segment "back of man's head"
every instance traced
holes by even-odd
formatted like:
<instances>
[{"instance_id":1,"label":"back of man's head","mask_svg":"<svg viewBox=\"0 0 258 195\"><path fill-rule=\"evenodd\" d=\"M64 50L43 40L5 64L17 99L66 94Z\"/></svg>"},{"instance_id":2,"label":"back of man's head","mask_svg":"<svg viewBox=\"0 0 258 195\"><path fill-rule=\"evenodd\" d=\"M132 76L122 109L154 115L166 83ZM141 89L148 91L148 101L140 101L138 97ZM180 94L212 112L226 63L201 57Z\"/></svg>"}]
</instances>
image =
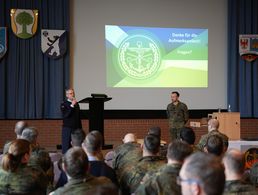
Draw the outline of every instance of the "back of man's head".
<instances>
[{"instance_id":1,"label":"back of man's head","mask_svg":"<svg viewBox=\"0 0 258 195\"><path fill-rule=\"evenodd\" d=\"M218 130L219 126L219 121L216 119L210 119L208 122L208 131L217 130Z\"/></svg>"},{"instance_id":2,"label":"back of man's head","mask_svg":"<svg viewBox=\"0 0 258 195\"><path fill-rule=\"evenodd\" d=\"M22 131L28 126L26 122L24 121L18 121L15 126L15 132L17 136L17 138L20 138L22 134Z\"/></svg>"},{"instance_id":3,"label":"back of man's head","mask_svg":"<svg viewBox=\"0 0 258 195\"><path fill-rule=\"evenodd\" d=\"M123 139L123 143L136 143L137 141L136 135L132 133L129 133L125 135Z\"/></svg>"},{"instance_id":4,"label":"back of man's head","mask_svg":"<svg viewBox=\"0 0 258 195\"><path fill-rule=\"evenodd\" d=\"M177 140L176 140L169 144L167 152L167 156L168 160L172 160L177 161L183 163L184 159L192 153L193 151L192 147L188 144L184 142Z\"/></svg>"},{"instance_id":5,"label":"back of man's head","mask_svg":"<svg viewBox=\"0 0 258 195\"><path fill-rule=\"evenodd\" d=\"M72 147L74 148L70 148L65 154L63 158L63 162L64 168L65 171L68 176L75 179L79 178L83 178L85 176L88 169L88 158L86 154L81 147Z\"/></svg>"},{"instance_id":6,"label":"back of man's head","mask_svg":"<svg viewBox=\"0 0 258 195\"><path fill-rule=\"evenodd\" d=\"M46 172L51 168L52 164L51 157L50 159L49 153L44 150L36 150L31 153L29 161L29 165L34 166L38 166L42 168L44 172L45 171Z\"/></svg>"},{"instance_id":7,"label":"back of man's head","mask_svg":"<svg viewBox=\"0 0 258 195\"><path fill-rule=\"evenodd\" d=\"M223 141L221 137L217 135L212 135L208 137L206 145L207 152L215 155L220 156L223 154L224 148Z\"/></svg>"},{"instance_id":8,"label":"back of man's head","mask_svg":"<svg viewBox=\"0 0 258 195\"><path fill-rule=\"evenodd\" d=\"M194 145L195 141L195 133L192 128L188 127L184 127L180 129L180 137L182 141L184 141L190 145Z\"/></svg>"},{"instance_id":9,"label":"back of man's head","mask_svg":"<svg viewBox=\"0 0 258 195\"><path fill-rule=\"evenodd\" d=\"M38 132L36 128L34 127L26 127L23 131L21 137L21 139L24 139L28 141L32 144L36 144L38 135Z\"/></svg>"},{"instance_id":10,"label":"back of man's head","mask_svg":"<svg viewBox=\"0 0 258 195\"><path fill-rule=\"evenodd\" d=\"M150 153L154 155L155 155L159 152L160 144L160 139L158 137L151 135L147 135L146 137L145 135L143 146L143 150L145 150Z\"/></svg>"},{"instance_id":11,"label":"back of man's head","mask_svg":"<svg viewBox=\"0 0 258 195\"><path fill-rule=\"evenodd\" d=\"M239 150L235 149L230 149L230 150L226 152L223 158L223 162L225 166L226 171L228 171L230 173L242 175L244 173L245 165L244 155Z\"/></svg>"},{"instance_id":12,"label":"back of man's head","mask_svg":"<svg viewBox=\"0 0 258 195\"><path fill-rule=\"evenodd\" d=\"M198 185L203 192L203 194L211 195L215 195L222 194L224 189L225 179L224 168L219 158L213 155L200 152L196 152L186 159L180 171L180 177L181 177L185 180L193 180L192 184Z\"/></svg>"},{"instance_id":13,"label":"back of man's head","mask_svg":"<svg viewBox=\"0 0 258 195\"><path fill-rule=\"evenodd\" d=\"M85 146L86 151L93 154L93 153L98 152L101 150L103 138L100 132L98 131L92 131L88 133L83 143L84 148Z\"/></svg>"},{"instance_id":14,"label":"back of man's head","mask_svg":"<svg viewBox=\"0 0 258 195\"><path fill-rule=\"evenodd\" d=\"M150 127L148 131L148 135L150 135L157 136L160 140L161 136L161 128L157 126L152 126L154 127Z\"/></svg>"},{"instance_id":15,"label":"back of man's head","mask_svg":"<svg viewBox=\"0 0 258 195\"><path fill-rule=\"evenodd\" d=\"M84 140L86 135L85 136L85 132L81 129L77 129L73 131L72 130L71 137L71 143L73 147L75 146L80 147Z\"/></svg>"}]
</instances>

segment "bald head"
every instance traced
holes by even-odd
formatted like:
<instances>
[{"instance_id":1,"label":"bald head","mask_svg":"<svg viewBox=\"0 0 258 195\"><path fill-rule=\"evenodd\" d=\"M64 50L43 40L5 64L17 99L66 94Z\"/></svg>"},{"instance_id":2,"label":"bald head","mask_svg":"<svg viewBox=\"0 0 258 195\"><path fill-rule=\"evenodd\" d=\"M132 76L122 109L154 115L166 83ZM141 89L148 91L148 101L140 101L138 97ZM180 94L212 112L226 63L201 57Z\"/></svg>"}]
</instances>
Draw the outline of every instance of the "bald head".
<instances>
[{"instance_id":1,"label":"bald head","mask_svg":"<svg viewBox=\"0 0 258 195\"><path fill-rule=\"evenodd\" d=\"M137 142L137 139L135 135L131 133L129 133L125 135L123 141L125 143L133 142Z\"/></svg>"},{"instance_id":2,"label":"bald head","mask_svg":"<svg viewBox=\"0 0 258 195\"><path fill-rule=\"evenodd\" d=\"M17 136L17 138L20 138L24 129L28 126L26 122L24 121L18 121L15 126L15 132Z\"/></svg>"},{"instance_id":3,"label":"bald head","mask_svg":"<svg viewBox=\"0 0 258 195\"><path fill-rule=\"evenodd\" d=\"M242 175L244 172L245 161L244 160L244 155L239 150L235 149L231 149L224 155L223 162L225 167L226 173L229 172L227 173L233 174L237 174Z\"/></svg>"},{"instance_id":4,"label":"bald head","mask_svg":"<svg viewBox=\"0 0 258 195\"><path fill-rule=\"evenodd\" d=\"M218 130L219 126L219 121L216 119L210 119L208 122L208 130L210 131L214 130Z\"/></svg>"}]
</instances>

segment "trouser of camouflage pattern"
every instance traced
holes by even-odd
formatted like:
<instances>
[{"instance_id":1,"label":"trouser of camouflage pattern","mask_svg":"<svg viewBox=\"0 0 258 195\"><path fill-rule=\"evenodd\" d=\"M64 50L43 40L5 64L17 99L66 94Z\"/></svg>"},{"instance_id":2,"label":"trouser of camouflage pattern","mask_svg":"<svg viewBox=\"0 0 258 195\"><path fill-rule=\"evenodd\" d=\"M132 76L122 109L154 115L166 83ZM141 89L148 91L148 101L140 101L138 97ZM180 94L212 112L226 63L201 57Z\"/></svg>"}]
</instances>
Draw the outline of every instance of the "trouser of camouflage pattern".
<instances>
[{"instance_id":1,"label":"trouser of camouflage pattern","mask_svg":"<svg viewBox=\"0 0 258 195\"><path fill-rule=\"evenodd\" d=\"M180 139L180 129L178 128L169 128L170 137L171 143L173 140Z\"/></svg>"}]
</instances>

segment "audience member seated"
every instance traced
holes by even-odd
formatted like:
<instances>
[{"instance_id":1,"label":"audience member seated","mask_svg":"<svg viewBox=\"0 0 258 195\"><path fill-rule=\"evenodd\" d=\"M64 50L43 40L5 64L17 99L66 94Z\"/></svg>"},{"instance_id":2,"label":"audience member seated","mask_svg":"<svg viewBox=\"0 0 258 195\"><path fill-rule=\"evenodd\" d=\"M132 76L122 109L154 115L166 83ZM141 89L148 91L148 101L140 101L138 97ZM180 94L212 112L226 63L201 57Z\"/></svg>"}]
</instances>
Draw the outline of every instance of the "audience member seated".
<instances>
[{"instance_id":1,"label":"audience member seated","mask_svg":"<svg viewBox=\"0 0 258 195\"><path fill-rule=\"evenodd\" d=\"M227 152L226 153L223 159L223 161L225 168L226 181L225 185L224 194L227 195L234 194L249 195L253 195L257 194L253 185L245 183L242 181L245 167L244 158L243 154L238 150L234 149L232 149Z\"/></svg>"},{"instance_id":2,"label":"audience member seated","mask_svg":"<svg viewBox=\"0 0 258 195\"><path fill-rule=\"evenodd\" d=\"M209 136L209 139L208 137L207 142L204 148L204 151L208 153L213 154L219 157L222 157L224 151L223 146L223 141L221 137L217 135L211 135L213 136Z\"/></svg>"},{"instance_id":3,"label":"audience member seated","mask_svg":"<svg viewBox=\"0 0 258 195\"><path fill-rule=\"evenodd\" d=\"M15 125L14 131L16 135L16 139L19 139L21 137L22 133L22 132L24 129L25 128L28 126L26 122L24 121L18 121ZM3 154L7 153L11 142L10 141L6 141L6 142L3 148ZM0 163L2 160L3 155L0 155Z\"/></svg>"},{"instance_id":4,"label":"audience member seated","mask_svg":"<svg viewBox=\"0 0 258 195\"><path fill-rule=\"evenodd\" d=\"M145 175L143 180L146 179L138 188L135 193L137 195L149 195L147 194L158 195L160 194L165 195L180 195L181 193L181 188L177 183L177 177L178 175L185 158L190 155L193 151L192 147L188 144L184 142L176 140L169 144L167 154L168 163L164 166L157 172L147 179Z\"/></svg>"},{"instance_id":5,"label":"audience member seated","mask_svg":"<svg viewBox=\"0 0 258 195\"><path fill-rule=\"evenodd\" d=\"M3 156L2 163L2 169L0 169L0 194L35 194L40 195L46 194L47 186L47 180L43 172L36 169L32 167L26 166L30 158L30 144L27 140L19 139L16 140L11 142L10 146L7 153Z\"/></svg>"},{"instance_id":6,"label":"audience member seated","mask_svg":"<svg viewBox=\"0 0 258 195\"><path fill-rule=\"evenodd\" d=\"M107 183L111 183L111 182L108 178L104 177L95 177L89 174L87 171L89 169L89 165L88 158L86 154L81 147L74 147L69 149L66 153L63 158L63 163L62 165L68 179L68 183L54 191L55 192L50 193L50 195L80 195L89 194L87 191Z\"/></svg>"},{"instance_id":7,"label":"audience member seated","mask_svg":"<svg viewBox=\"0 0 258 195\"><path fill-rule=\"evenodd\" d=\"M148 174L151 174L156 171L163 165L165 164L165 161L159 156L157 155L159 154L160 140L155 136L151 135L147 135L144 139L144 142L142 147L143 151L143 157L133 164L129 164L125 167L121 177L120 185L123 194L127 194L134 193L146 173L151 172ZM128 153L130 153L129 150Z\"/></svg>"},{"instance_id":8,"label":"audience member seated","mask_svg":"<svg viewBox=\"0 0 258 195\"><path fill-rule=\"evenodd\" d=\"M17 139L21 138L23 130L28 127L28 126L27 122L23 121L18 121L15 126L15 130L14 131L16 135Z\"/></svg>"},{"instance_id":9,"label":"audience member seated","mask_svg":"<svg viewBox=\"0 0 258 195\"><path fill-rule=\"evenodd\" d=\"M29 160L28 165L32 166L43 172L46 176L48 180L48 191L54 190L53 189L53 185L54 175L53 164L50 157L48 152L42 148L40 148L40 146L37 141L38 136L38 132L36 128L32 127L28 127L24 129L22 133L21 138L22 139L29 141L31 145L31 157Z\"/></svg>"},{"instance_id":10,"label":"audience member seated","mask_svg":"<svg viewBox=\"0 0 258 195\"><path fill-rule=\"evenodd\" d=\"M206 146L207 140L210 136L215 134L216 135L220 136L222 138L223 142L224 152L226 152L228 147L228 139L227 135L223 134L224 133L219 132L218 127L219 129L219 121L216 119L210 119L208 122L208 133L202 136L197 146L201 151L203 151L205 144Z\"/></svg>"},{"instance_id":11,"label":"audience member seated","mask_svg":"<svg viewBox=\"0 0 258 195\"><path fill-rule=\"evenodd\" d=\"M196 139L194 130L192 128L188 127L184 127L180 129L180 139L185 142L189 144L193 149L193 153L194 152L200 151L198 147L195 144L195 139Z\"/></svg>"},{"instance_id":12,"label":"audience member seated","mask_svg":"<svg viewBox=\"0 0 258 195\"><path fill-rule=\"evenodd\" d=\"M77 129L73 131L72 130L71 137L71 146L74 147L81 147L84 140L86 136L85 132L81 129Z\"/></svg>"},{"instance_id":13,"label":"audience member seated","mask_svg":"<svg viewBox=\"0 0 258 195\"><path fill-rule=\"evenodd\" d=\"M131 166L132 164L136 164L138 161L142 156L142 150L140 144L137 143L137 139L135 135L131 133L129 133L125 135L123 140L123 144L119 146L114 149L113 159L112 166L116 173L118 180L119 184L120 182L120 180L125 167Z\"/></svg>"},{"instance_id":14,"label":"audience member seated","mask_svg":"<svg viewBox=\"0 0 258 195\"><path fill-rule=\"evenodd\" d=\"M162 158L163 156L165 160L167 153L167 147L166 142L161 140L161 128L157 126L152 126L154 127L150 127L148 131L148 135L150 135L157 136L160 140L161 144L160 145L160 155Z\"/></svg>"},{"instance_id":15,"label":"audience member seated","mask_svg":"<svg viewBox=\"0 0 258 195\"><path fill-rule=\"evenodd\" d=\"M183 195L220 195L223 193L225 181L224 167L219 158L211 154L207 154L202 152L196 152L186 159L180 171L177 181L181 186L182 192Z\"/></svg>"},{"instance_id":16,"label":"audience member seated","mask_svg":"<svg viewBox=\"0 0 258 195\"><path fill-rule=\"evenodd\" d=\"M85 132L81 129L77 129L71 132L71 146L74 147L81 147L86 135L85 136ZM58 180L55 186L55 188L58 188L64 186L67 182L67 177L65 173L62 169L61 163L62 161L62 159L60 159L57 165L58 165L58 167L60 171L59 179Z\"/></svg>"},{"instance_id":17,"label":"audience member seated","mask_svg":"<svg viewBox=\"0 0 258 195\"><path fill-rule=\"evenodd\" d=\"M118 183L116 177L115 171L111 168L104 162L103 158L99 158L99 156L103 157L102 150L101 152L103 138L100 132L96 131L90 131L92 132L88 133L82 145L82 147L86 153L88 157L90 166L89 171L89 173L96 177L103 176L104 176L110 179L114 184L118 185Z\"/></svg>"}]
</instances>

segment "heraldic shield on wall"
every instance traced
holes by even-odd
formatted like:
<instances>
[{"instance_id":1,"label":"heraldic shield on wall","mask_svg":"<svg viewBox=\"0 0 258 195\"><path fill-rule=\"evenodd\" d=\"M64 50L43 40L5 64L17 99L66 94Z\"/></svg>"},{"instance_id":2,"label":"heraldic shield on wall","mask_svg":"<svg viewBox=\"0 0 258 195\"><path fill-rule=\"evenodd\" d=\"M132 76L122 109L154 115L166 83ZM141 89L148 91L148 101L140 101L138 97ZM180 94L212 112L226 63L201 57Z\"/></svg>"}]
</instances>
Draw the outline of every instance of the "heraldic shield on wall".
<instances>
[{"instance_id":1,"label":"heraldic shield on wall","mask_svg":"<svg viewBox=\"0 0 258 195\"><path fill-rule=\"evenodd\" d=\"M11 18L11 24L12 30L17 37L24 39L30 38L36 33L38 24L38 10L20 9L11 9L11 14L10 12Z\"/></svg>"},{"instance_id":2,"label":"heraldic shield on wall","mask_svg":"<svg viewBox=\"0 0 258 195\"><path fill-rule=\"evenodd\" d=\"M251 62L257 59L258 57L258 35L256 34L246 34L242 35L239 35L239 51L241 58L249 62Z\"/></svg>"},{"instance_id":3,"label":"heraldic shield on wall","mask_svg":"<svg viewBox=\"0 0 258 195\"><path fill-rule=\"evenodd\" d=\"M0 59L4 56L7 50L7 28L5 27L0 27Z\"/></svg>"},{"instance_id":4,"label":"heraldic shield on wall","mask_svg":"<svg viewBox=\"0 0 258 195\"><path fill-rule=\"evenodd\" d=\"M56 30L42 29L41 32L41 48L43 53L49 57L55 59L62 57L65 53L67 48L67 44L66 31L64 30Z\"/></svg>"}]
</instances>

